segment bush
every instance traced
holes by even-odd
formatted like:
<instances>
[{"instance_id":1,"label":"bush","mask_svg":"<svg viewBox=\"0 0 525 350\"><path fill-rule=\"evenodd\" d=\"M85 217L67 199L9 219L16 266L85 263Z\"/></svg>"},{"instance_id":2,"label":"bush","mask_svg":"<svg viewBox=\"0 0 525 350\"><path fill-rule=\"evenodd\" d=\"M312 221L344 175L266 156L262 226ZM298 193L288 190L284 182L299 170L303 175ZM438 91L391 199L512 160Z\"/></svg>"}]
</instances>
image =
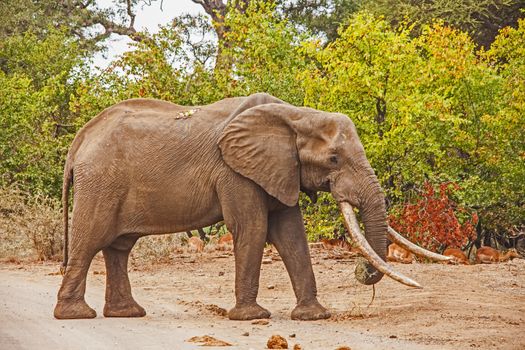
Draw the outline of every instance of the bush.
<instances>
[{"instance_id":1,"label":"bush","mask_svg":"<svg viewBox=\"0 0 525 350\"><path fill-rule=\"evenodd\" d=\"M154 235L140 238L137 242L131 253L131 258L132 264L136 266L145 264L158 263L170 263L176 254L182 252L182 246L186 244L188 238L185 232L180 233L161 235Z\"/></svg>"},{"instance_id":2,"label":"bush","mask_svg":"<svg viewBox=\"0 0 525 350\"><path fill-rule=\"evenodd\" d=\"M355 123L369 159L392 207L409 201L410 188L422 188L425 181L435 184L450 182L461 184L455 196L463 206L476 209L488 230L509 231L513 225L522 225L525 207L525 192L524 139L521 134L525 126L524 79L523 68L524 64L525 21L520 21L519 29L503 29L491 48L487 53L478 52L471 38L465 33L440 24L425 26L420 36L414 38L410 27L394 30L384 20L365 13L358 13L350 19L347 26L340 29L340 37L325 47L315 40L304 46L305 54L318 63L304 71L302 83L306 94L305 105L329 111L346 113Z\"/></svg>"},{"instance_id":3,"label":"bush","mask_svg":"<svg viewBox=\"0 0 525 350\"><path fill-rule=\"evenodd\" d=\"M187 30L200 26L199 22L179 22L164 27L155 35L143 34L150 39L135 44L135 50L120 57L106 70L97 74L87 68L82 51L77 42L62 31L51 28L43 38L29 33L10 36L0 44L0 187L16 183L33 194L43 193L60 198L63 164L67 149L76 131L106 107L130 97L155 97L186 105L211 103L223 98L265 91L293 104L346 113L355 123L371 164L384 188L389 206L399 208L410 201L410 189L423 187L425 181L435 184L451 182L461 186L454 194L455 200L465 208L475 208L483 222L484 228L492 232L509 232L513 226L523 226L525 214L525 139L522 135L525 125L525 20L520 20L518 28L503 28L489 50L479 52L468 34L439 23L421 27L416 37L414 27L404 26L394 29L385 20L363 12L357 13L340 28L338 39L327 44L295 28L268 1L252 1L243 13L232 8L225 18L227 46L221 48L223 64L213 68L205 63L216 47L206 44L199 59L187 54ZM306 228L310 239L332 235L342 229L337 208L327 195L322 195L318 205L309 206L302 200Z\"/></svg>"},{"instance_id":4,"label":"bush","mask_svg":"<svg viewBox=\"0 0 525 350\"><path fill-rule=\"evenodd\" d=\"M475 229L478 219L477 214L471 212L463 207L458 205L451 197L459 188L458 184L448 183L444 183L440 185L436 189L427 182L424 185L424 189L419 198L413 203L409 203L401 206L399 210L393 210L393 212L389 217L390 225L395 229L406 234L410 240L430 250L442 250L448 246L462 248L471 240L475 239L476 233Z\"/></svg>"},{"instance_id":5,"label":"bush","mask_svg":"<svg viewBox=\"0 0 525 350\"><path fill-rule=\"evenodd\" d=\"M311 203L310 199L301 193L300 205L303 215L304 223L308 241L315 242L319 241L322 238L339 238L345 231L343 220L337 205L331 195L327 193L319 193L319 197L316 203Z\"/></svg>"},{"instance_id":6,"label":"bush","mask_svg":"<svg viewBox=\"0 0 525 350\"><path fill-rule=\"evenodd\" d=\"M14 186L0 189L0 258L7 259L14 257L35 259L42 261L53 259L60 259L62 255L63 240L62 213L59 202L49 197L42 195L32 197Z\"/></svg>"},{"instance_id":7,"label":"bush","mask_svg":"<svg viewBox=\"0 0 525 350\"><path fill-rule=\"evenodd\" d=\"M63 162L75 130L69 108L70 99L74 94L84 66L82 52L76 42L59 30L50 29L47 36L43 39L30 32L17 36L13 36L0 43L0 175L0 187L16 183L20 188L35 193L44 193L60 199Z\"/></svg>"}]
</instances>

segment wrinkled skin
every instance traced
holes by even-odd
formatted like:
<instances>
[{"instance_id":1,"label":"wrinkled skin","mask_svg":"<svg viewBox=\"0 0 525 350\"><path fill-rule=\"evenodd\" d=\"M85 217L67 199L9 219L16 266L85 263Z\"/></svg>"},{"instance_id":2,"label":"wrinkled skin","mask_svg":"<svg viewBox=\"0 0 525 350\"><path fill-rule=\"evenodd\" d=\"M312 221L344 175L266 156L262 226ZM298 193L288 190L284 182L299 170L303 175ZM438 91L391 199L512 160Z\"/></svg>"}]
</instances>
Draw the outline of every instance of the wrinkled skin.
<instances>
[{"instance_id":1,"label":"wrinkled skin","mask_svg":"<svg viewBox=\"0 0 525 350\"><path fill-rule=\"evenodd\" d=\"M145 310L133 299L127 272L128 255L138 238L145 235L187 231L213 224L223 219L234 237L236 306L228 312L231 319L244 320L270 317L270 313L256 302L263 249L266 242L271 242L277 249L287 268L298 303L291 315L293 319L310 320L327 318L331 315L317 300L316 286L298 200L300 190L314 197L316 191L331 191L336 200L347 202L359 208L368 242L384 261L386 254L386 215L383 196L376 177L368 162L352 121L345 115L292 106L266 94L256 94L248 97L226 99L213 104L199 107L187 107L156 100L142 99L128 100L106 109L80 130L71 146L65 166L63 198L67 214L67 192L72 181L74 192L74 205L67 264L54 315L58 318L91 318L97 314L84 301L87 273L91 260L98 251L102 250L107 268L105 316L124 317L145 316ZM368 272L361 282L371 284L378 282L383 275L366 263L360 267Z\"/></svg>"}]
</instances>

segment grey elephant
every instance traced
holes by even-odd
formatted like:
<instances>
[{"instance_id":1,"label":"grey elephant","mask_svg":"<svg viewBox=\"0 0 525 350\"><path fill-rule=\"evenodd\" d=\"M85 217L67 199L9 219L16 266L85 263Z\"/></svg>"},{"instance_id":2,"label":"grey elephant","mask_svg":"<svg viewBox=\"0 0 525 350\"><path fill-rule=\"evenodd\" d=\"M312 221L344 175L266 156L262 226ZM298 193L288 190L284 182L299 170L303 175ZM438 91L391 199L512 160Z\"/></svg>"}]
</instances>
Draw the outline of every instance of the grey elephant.
<instances>
[{"instance_id":1,"label":"grey elephant","mask_svg":"<svg viewBox=\"0 0 525 350\"><path fill-rule=\"evenodd\" d=\"M270 312L256 303L263 250L266 242L272 243L280 254L289 274L298 303L291 314L292 319L311 320L327 318L331 315L317 300L316 284L298 201L300 190L314 197L317 191L330 191L341 207L349 231L366 260L356 266L357 279L366 284L376 284L385 273L403 283L417 287L417 283L395 272L385 261L387 237L418 253L442 260L448 259L421 250L397 234L387 226L384 196L351 120L345 115L295 107L267 94L255 94L248 97L229 98L206 106L187 107L152 99L135 99L124 101L106 109L86 124L77 134L68 153L64 171L63 194L65 236L63 268L65 272L54 312L56 318L93 318L97 313L85 303L86 274L94 255L102 249L107 272L104 317L142 317L146 311L133 299L127 271L128 255L139 237L148 235L193 230L223 220L234 237L236 305L228 313L229 319L242 320L269 318ZM70 238L68 232L68 196L72 184L74 203ZM361 233L351 206L359 207L366 236Z\"/></svg>"}]
</instances>

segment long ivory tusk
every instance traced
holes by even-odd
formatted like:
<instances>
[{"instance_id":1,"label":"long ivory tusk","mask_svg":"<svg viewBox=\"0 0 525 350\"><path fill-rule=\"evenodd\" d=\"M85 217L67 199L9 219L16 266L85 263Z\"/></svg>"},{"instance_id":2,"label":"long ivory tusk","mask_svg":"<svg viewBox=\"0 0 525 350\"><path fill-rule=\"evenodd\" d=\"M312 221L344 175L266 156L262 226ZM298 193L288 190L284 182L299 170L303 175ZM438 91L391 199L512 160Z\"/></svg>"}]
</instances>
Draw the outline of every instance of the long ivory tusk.
<instances>
[{"instance_id":1,"label":"long ivory tusk","mask_svg":"<svg viewBox=\"0 0 525 350\"><path fill-rule=\"evenodd\" d=\"M362 233L360 229L352 207L349 203L344 202L340 202L339 205L344 218L344 223L351 236L365 258L379 271L399 282L411 287L422 288L422 286L415 281L393 270L391 266L381 259L377 253L372 248Z\"/></svg>"},{"instance_id":2,"label":"long ivory tusk","mask_svg":"<svg viewBox=\"0 0 525 350\"><path fill-rule=\"evenodd\" d=\"M437 261L448 261L453 259L450 257L435 253L427 250L416 245L398 233L392 228L389 225L388 230L388 237L394 242L404 248L410 251L419 256L425 257Z\"/></svg>"}]
</instances>

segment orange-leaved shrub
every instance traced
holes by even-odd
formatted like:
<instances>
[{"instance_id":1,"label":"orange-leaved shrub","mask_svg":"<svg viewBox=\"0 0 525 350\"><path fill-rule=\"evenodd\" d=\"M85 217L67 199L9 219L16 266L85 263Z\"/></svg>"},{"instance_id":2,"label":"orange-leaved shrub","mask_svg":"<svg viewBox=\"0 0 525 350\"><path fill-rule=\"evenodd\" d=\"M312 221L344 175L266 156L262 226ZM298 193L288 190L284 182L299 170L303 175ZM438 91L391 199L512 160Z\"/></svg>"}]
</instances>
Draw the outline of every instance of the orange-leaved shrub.
<instances>
[{"instance_id":1,"label":"orange-leaved shrub","mask_svg":"<svg viewBox=\"0 0 525 350\"><path fill-rule=\"evenodd\" d=\"M475 227L478 221L477 214L458 204L451 198L455 191L459 191L459 186L455 183L443 183L436 187L425 181L421 195L412 203L408 203L393 211L389 218L390 225L396 230L404 234L412 241L430 250L438 251L450 246L461 248L476 236Z\"/></svg>"}]
</instances>

